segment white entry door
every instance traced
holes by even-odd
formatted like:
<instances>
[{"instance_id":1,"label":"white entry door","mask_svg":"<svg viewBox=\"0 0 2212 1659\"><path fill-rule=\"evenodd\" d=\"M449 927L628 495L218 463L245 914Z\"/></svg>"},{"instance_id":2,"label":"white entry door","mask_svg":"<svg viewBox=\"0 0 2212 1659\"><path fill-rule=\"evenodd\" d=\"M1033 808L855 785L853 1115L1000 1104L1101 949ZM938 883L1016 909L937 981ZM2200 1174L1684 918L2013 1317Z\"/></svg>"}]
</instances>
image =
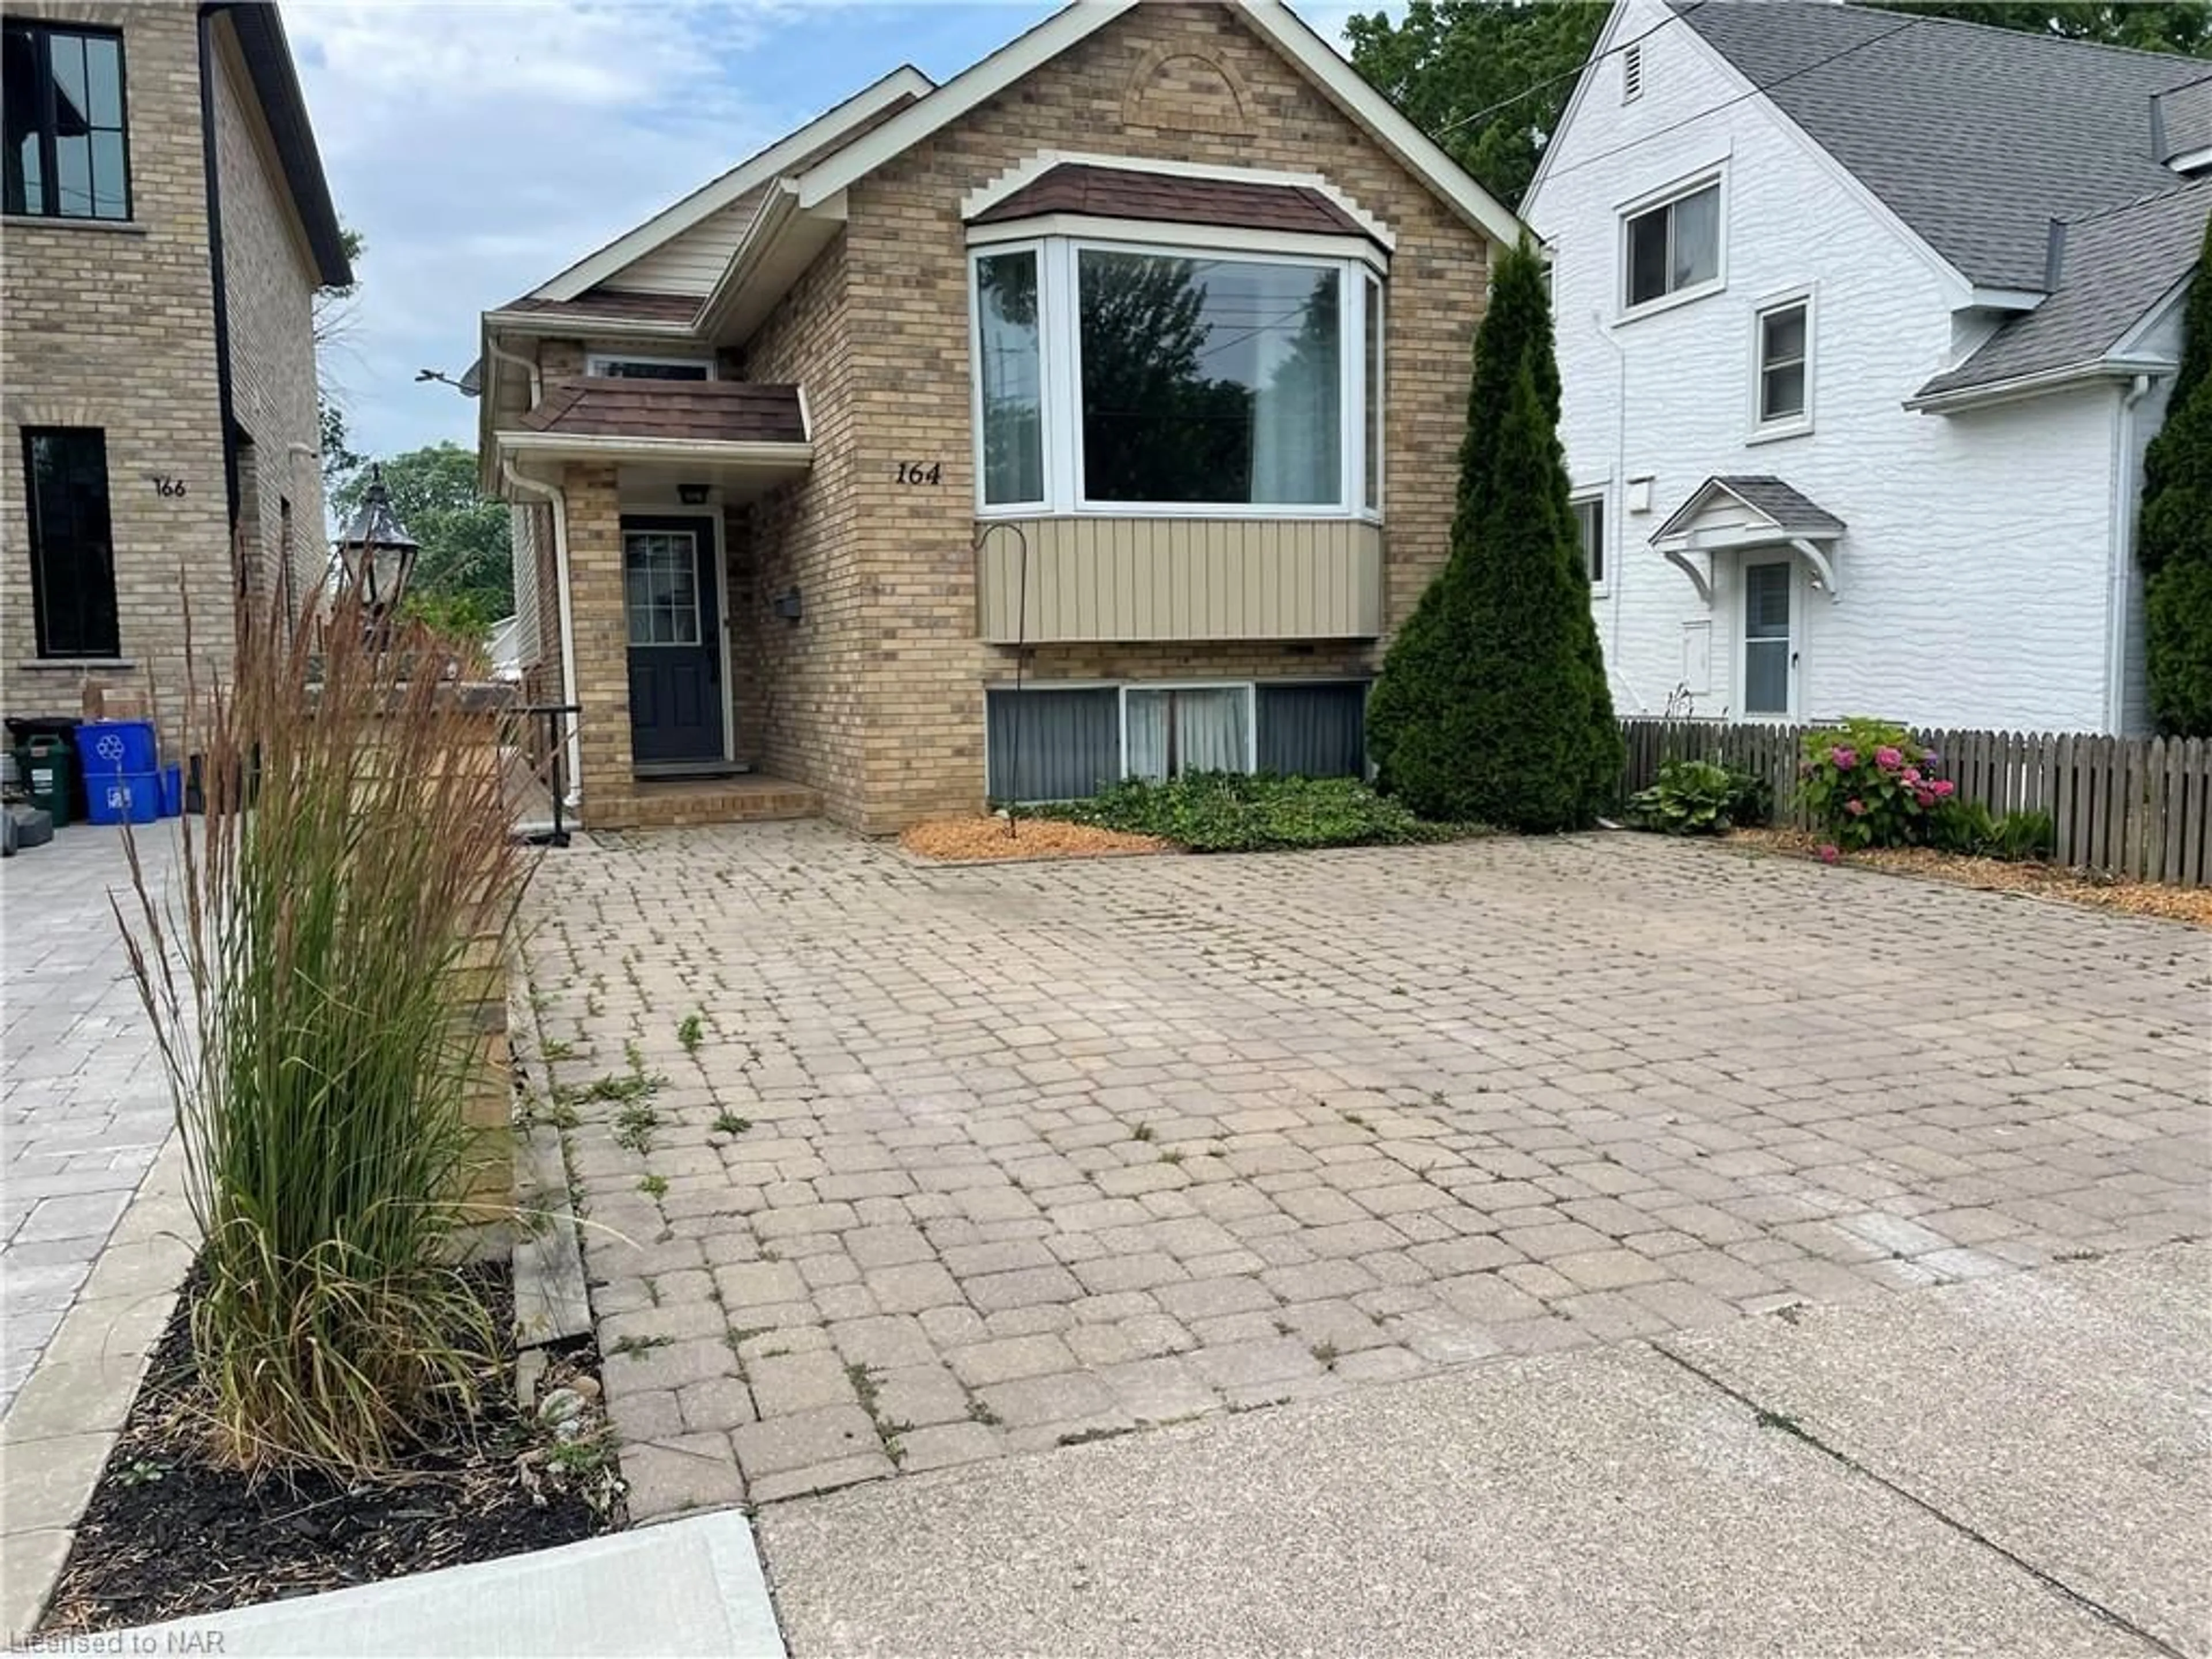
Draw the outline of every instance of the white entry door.
<instances>
[{"instance_id":1,"label":"white entry door","mask_svg":"<svg viewBox=\"0 0 2212 1659\"><path fill-rule=\"evenodd\" d=\"M1797 661L1794 623L1794 562L1784 561L1746 563L1743 568L1744 587L1740 709L1743 719L1781 720L1790 719L1794 712Z\"/></svg>"}]
</instances>

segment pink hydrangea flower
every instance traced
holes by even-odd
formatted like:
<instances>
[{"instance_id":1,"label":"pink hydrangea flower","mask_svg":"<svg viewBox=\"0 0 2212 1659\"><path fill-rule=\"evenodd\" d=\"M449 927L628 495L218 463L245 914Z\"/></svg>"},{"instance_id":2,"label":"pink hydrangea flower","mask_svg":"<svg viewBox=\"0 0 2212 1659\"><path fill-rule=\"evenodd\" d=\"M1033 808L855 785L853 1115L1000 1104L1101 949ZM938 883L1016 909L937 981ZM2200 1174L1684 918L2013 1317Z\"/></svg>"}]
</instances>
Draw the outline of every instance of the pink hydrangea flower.
<instances>
[{"instance_id":1,"label":"pink hydrangea flower","mask_svg":"<svg viewBox=\"0 0 2212 1659\"><path fill-rule=\"evenodd\" d=\"M1830 760L1838 769L1849 771L1857 765L1857 757L1855 750L1838 745L1830 750Z\"/></svg>"},{"instance_id":2,"label":"pink hydrangea flower","mask_svg":"<svg viewBox=\"0 0 2212 1659\"><path fill-rule=\"evenodd\" d=\"M1838 861L1840 855L1838 848L1832 843L1824 843L1818 848L1820 860L1825 864L1833 864Z\"/></svg>"},{"instance_id":3,"label":"pink hydrangea flower","mask_svg":"<svg viewBox=\"0 0 2212 1659\"><path fill-rule=\"evenodd\" d=\"M1885 771L1897 771L1904 762L1899 750L1885 744L1875 750L1875 757L1877 766Z\"/></svg>"},{"instance_id":4,"label":"pink hydrangea flower","mask_svg":"<svg viewBox=\"0 0 2212 1659\"><path fill-rule=\"evenodd\" d=\"M1936 796L1947 799L1954 794L1955 787L1954 781L1948 780L1936 780L1930 786Z\"/></svg>"},{"instance_id":5,"label":"pink hydrangea flower","mask_svg":"<svg viewBox=\"0 0 2212 1659\"><path fill-rule=\"evenodd\" d=\"M1916 799L1918 805L1924 809L1932 807L1937 798L1930 789L1922 789L1916 792Z\"/></svg>"},{"instance_id":6,"label":"pink hydrangea flower","mask_svg":"<svg viewBox=\"0 0 2212 1659\"><path fill-rule=\"evenodd\" d=\"M1923 781L1921 773L1918 768L1911 766L1906 766L1900 775L1901 781L1908 787L1918 786Z\"/></svg>"},{"instance_id":7,"label":"pink hydrangea flower","mask_svg":"<svg viewBox=\"0 0 2212 1659\"><path fill-rule=\"evenodd\" d=\"M1845 802L1845 810L1853 817L1863 817L1868 810L1864 802L1857 798L1851 798Z\"/></svg>"}]
</instances>

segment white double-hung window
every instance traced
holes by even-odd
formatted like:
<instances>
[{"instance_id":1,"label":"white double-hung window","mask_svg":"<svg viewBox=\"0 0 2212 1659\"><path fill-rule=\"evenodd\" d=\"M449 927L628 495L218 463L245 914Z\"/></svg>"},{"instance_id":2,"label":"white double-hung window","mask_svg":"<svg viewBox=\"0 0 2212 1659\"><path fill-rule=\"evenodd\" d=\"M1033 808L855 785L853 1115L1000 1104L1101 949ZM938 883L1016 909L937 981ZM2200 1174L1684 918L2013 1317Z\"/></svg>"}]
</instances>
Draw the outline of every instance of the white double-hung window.
<instances>
[{"instance_id":1,"label":"white double-hung window","mask_svg":"<svg viewBox=\"0 0 2212 1659\"><path fill-rule=\"evenodd\" d=\"M972 254L979 507L990 512L1346 517L1381 510L1381 281L1365 259L1052 238L975 249Z\"/></svg>"}]
</instances>

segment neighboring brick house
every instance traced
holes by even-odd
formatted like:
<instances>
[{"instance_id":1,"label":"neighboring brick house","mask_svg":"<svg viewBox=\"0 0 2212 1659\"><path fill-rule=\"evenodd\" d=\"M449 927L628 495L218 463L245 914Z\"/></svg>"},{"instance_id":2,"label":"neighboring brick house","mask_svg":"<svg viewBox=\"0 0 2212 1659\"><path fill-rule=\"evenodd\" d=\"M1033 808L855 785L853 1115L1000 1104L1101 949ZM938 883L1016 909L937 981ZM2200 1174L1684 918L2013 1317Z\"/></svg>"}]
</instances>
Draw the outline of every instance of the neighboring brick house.
<instances>
[{"instance_id":1,"label":"neighboring brick house","mask_svg":"<svg viewBox=\"0 0 2212 1659\"><path fill-rule=\"evenodd\" d=\"M2148 726L2138 571L2132 547L2145 449L2162 424L2179 361L2183 300L2212 209L2212 63L1869 6L1740 0L1619 0L1522 206L1550 254L1563 390L1562 432L1616 710L1783 723L1869 714L1931 727L2130 732Z\"/></svg>"},{"instance_id":2,"label":"neighboring brick house","mask_svg":"<svg viewBox=\"0 0 2212 1659\"><path fill-rule=\"evenodd\" d=\"M10 715L76 714L86 680L152 689L173 745L182 714L187 600L201 676L209 684L228 667L239 600L297 605L325 567L312 301L317 289L352 280L282 25L274 4L9 3L5 13L5 221L0 234L0 332L7 448L0 489L0 709Z\"/></svg>"},{"instance_id":3,"label":"neighboring brick house","mask_svg":"<svg viewBox=\"0 0 2212 1659\"><path fill-rule=\"evenodd\" d=\"M1070 7L941 87L904 68L483 320L482 430L486 483L514 501L526 676L539 699L582 706L569 756L587 824L669 823L815 806L871 833L1000 798L1081 794L1115 777L1209 768L1354 772L1361 766L1364 684L1447 550L1469 361L1491 252L1520 225L1282 5L1105 2Z\"/></svg>"}]
</instances>

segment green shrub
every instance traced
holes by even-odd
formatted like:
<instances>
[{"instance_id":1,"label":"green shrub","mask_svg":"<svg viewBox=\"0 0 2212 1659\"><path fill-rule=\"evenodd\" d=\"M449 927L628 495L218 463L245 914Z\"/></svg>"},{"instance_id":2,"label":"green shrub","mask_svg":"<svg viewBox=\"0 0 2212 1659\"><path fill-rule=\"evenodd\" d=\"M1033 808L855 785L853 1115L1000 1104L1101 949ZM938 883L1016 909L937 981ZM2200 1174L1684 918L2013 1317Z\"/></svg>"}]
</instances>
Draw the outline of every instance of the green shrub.
<instances>
[{"instance_id":1,"label":"green shrub","mask_svg":"<svg viewBox=\"0 0 2212 1659\"><path fill-rule=\"evenodd\" d=\"M1446 564L1393 643L1369 703L1369 740L1382 788L1429 820L1482 823L1537 832L1586 827L1615 797L1625 751L1612 709L1578 549L1558 427L1560 386L1540 261L1526 244L1498 258L1475 346L1456 507Z\"/></svg>"},{"instance_id":2,"label":"green shrub","mask_svg":"<svg viewBox=\"0 0 2212 1659\"><path fill-rule=\"evenodd\" d=\"M1382 798L1358 780L1200 772L1165 782L1131 780L1113 786L1090 799L1025 809L1034 814L1170 840L1195 852L1223 853L1433 842L1466 835L1465 828L1423 822L1401 801Z\"/></svg>"},{"instance_id":3,"label":"green shrub","mask_svg":"<svg viewBox=\"0 0 2212 1659\"><path fill-rule=\"evenodd\" d=\"M217 1455L247 1470L305 1464L347 1472L386 1468L406 1447L447 1438L471 1417L498 1344L488 1314L455 1261L459 1231L487 1212L462 1199L476 1149L461 1110L485 1057L453 994L510 933L520 884L492 730L432 674L409 675L410 662L441 660L447 647L418 623L396 623L387 652L370 648L358 607L341 603L325 625L272 620L243 629L234 672L222 696L198 699L191 740L210 779L205 818L183 820L174 907L130 854L138 901L125 944L169 1073L185 1152L187 1192L204 1243L189 1323Z\"/></svg>"},{"instance_id":4,"label":"green shrub","mask_svg":"<svg viewBox=\"0 0 2212 1659\"><path fill-rule=\"evenodd\" d=\"M2034 861L2050 857L2055 848L2055 826L2049 812L2026 810L1996 816L1984 804L1952 798L1946 801L1933 819L1929 841L1939 849L1964 855L2014 861Z\"/></svg>"},{"instance_id":5,"label":"green shrub","mask_svg":"<svg viewBox=\"0 0 2212 1659\"><path fill-rule=\"evenodd\" d=\"M2212 736L2212 223L2208 223L2183 321L2181 358L2170 392L2165 423L2145 450L2136 549L2145 578L2145 650L2150 703L2160 730L2174 736Z\"/></svg>"},{"instance_id":6,"label":"green shrub","mask_svg":"<svg viewBox=\"0 0 2212 1659\"><path fill-rule=\"evenodd\" d=\"M1717 835L1730 829L1765 823L1771 817L1771 789L1764 779L1712 760L1677 759L1662 763L1654 785L1632 796L1627 806L1631 817L1643 828L1674 835Z\"/></svg>"},{"instance_id":7,"label":"green shrub","mask_svg":"<svg viewBox=\"0 0 2212 1659\"><path fill-rule=\"evenodd\" d=\"M2160 731L2177 736L2212 736L2212 553L2203 558L2179 558L2148 576L2145 592L2145 645L2152 711ZM2207 386L2207 402L2212 404L2212 386Z\"/></svg>"},{"instance_id":8,"label":"green shrub","mask_svg":"<svg viewBox=\"0 0 2212 1659\"><path fill-rule=\"evenodd\" d=\"M1800 768L1799 799L1820 829L1844 850L1920 844L1929 840L1936 816L1955 793L1954 784L1935 775L1936 756L1900 726L1861 717L1807 734Z\"/></svg>"}]
</instances>

